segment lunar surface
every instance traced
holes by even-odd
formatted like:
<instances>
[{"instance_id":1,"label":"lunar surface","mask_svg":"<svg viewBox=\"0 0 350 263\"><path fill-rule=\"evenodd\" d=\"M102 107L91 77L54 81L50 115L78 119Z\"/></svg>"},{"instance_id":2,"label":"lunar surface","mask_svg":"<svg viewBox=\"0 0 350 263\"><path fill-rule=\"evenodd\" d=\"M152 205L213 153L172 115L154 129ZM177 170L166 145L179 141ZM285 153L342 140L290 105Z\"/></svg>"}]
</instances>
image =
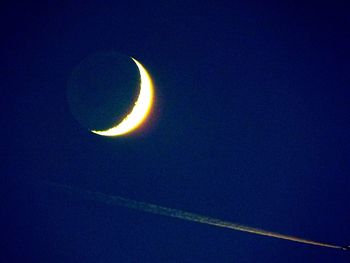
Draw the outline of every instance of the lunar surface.
<instances>
[{"instance_id":1,"label":"lunar surface","mask_svg":"<svg viewBox=\"0 0 350 263\"><path fill-rule=\"evenodd\" d=\"M113 52L100 52L88 57L75 67L69 80L68 85L68 101L72 114L79 123L93 133L104 136L118 136L128 134L140 128L150 114L154 98L154 87L150 76L146 69L140 62L133 58Z\"/></svg>"},{"instance_id":2,"label":"lunar surface","mask_svg":"<svg viewBox=\"0 0 350 263\"><path fill-rule=\"evenodd\" d=\"M92 132L100 135L107 136L116 136L125 134L130 132L134 130L141 125L146 118L150 111L153 100L153 85L150 77L148 73L144 67L136 59L132 58L136 64L139 70L141 83L140 84L140 92L137 100L133 108L129 114L123 119L121 123L117 124L116 126L106 130L100 131L92 130Z\"/></svg>"}]
</instances>

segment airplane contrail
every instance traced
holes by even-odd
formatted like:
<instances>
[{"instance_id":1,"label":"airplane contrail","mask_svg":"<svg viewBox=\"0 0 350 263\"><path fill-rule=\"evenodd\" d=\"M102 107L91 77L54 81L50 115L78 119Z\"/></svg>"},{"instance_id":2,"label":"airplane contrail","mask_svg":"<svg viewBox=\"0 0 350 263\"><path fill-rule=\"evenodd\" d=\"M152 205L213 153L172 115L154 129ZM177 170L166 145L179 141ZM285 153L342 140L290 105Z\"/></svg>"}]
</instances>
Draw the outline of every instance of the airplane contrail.
<instances>
[{"instance_id":1,"label":"airplane contrail","mask_svg":"<svg viewBox=\"0 0 350 263\"><path fill-rule=\"evenodd\" d=\"M101 193L77 188L62 184L49 182L48 184L57 188L78 194L86 199L98 201L108 204L121 206L137 210L146 212L180 219L225 228L265 236L292 241L295 242L336 249L349 250L350 246L340 246L306 239L264 230L243 225L210 217L197 214L176 209L159 206L154 204L137 201L118 196L113 196Z\"/></svg>"}]
</instances>

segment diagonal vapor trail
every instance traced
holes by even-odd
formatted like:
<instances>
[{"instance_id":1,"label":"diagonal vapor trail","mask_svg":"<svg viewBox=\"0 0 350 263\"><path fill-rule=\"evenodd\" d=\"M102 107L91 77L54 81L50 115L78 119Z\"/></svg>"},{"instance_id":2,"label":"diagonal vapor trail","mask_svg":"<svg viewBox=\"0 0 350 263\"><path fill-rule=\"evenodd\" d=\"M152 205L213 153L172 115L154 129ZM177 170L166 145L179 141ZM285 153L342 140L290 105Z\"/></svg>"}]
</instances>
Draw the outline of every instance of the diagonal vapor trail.
<instances>
[{"instance_id":1,"label":"diagonal vapor trail","mask_svg":"<svg viewBox=\"0 0 350 263\"><path fill-rule=\"evenodd\" d=\"M336 249L348 250L350 247L345 247L301 238L297 237L264 230L243 225L197 214L176 209L164 207L153 204L133 200L117 196L113 196L101 193L77 188L62 184L49 182L48 184L55 187L72 193L76 193L85 198L85 199L99 201L106 204L116 205L150 213L166 216L199 223L221 227L254 234L292 241L316 246L325 247Z\"/></svg>"}]
</instances>

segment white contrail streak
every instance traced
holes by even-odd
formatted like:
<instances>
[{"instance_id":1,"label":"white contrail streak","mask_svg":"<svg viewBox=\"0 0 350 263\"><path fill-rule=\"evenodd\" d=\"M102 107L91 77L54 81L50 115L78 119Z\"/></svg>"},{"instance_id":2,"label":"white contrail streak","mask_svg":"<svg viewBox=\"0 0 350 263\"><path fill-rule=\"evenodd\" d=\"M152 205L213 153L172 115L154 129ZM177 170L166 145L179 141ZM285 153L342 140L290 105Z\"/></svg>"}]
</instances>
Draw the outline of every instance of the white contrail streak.
<instances>
[{"instance_id":1,"label":"white contrail streak","mask_svg":"<svg viewBox=\"0 0 350 263\"><path fill-rule=\"evenodd\" d=\"M108 204L121 206L150 213L171 217L194 222L216 226L259 235L272 237L301 243L330 248L348 250L349 247L344 247L336 245L314 241L288 235L281 234L251 227L210 217L170 208L160 206L153 204L137 201L117 196L112 196L101 193L84 190L61 184L53 183L50 182L49 184L64 190L78 194L86 199L99 201Z\"/></svg>"}]
</instances>

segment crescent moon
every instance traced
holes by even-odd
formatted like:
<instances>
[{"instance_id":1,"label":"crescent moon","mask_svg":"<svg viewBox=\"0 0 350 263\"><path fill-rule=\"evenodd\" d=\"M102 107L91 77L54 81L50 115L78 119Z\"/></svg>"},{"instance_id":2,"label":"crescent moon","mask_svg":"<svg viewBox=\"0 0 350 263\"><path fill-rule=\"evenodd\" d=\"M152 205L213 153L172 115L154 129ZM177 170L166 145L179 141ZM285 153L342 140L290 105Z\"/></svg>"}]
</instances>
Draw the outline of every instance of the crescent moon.
<instances>
[{"instance_id":1,"label":"crescent moon","mask_svg":"<svg viewBox=\"0 0 350 263\"><path fill-rule=\"evenodd\" d=\"M131 58L137 66L140 74L140 92L138 97L132 110L120 123L113 127L109 129L100 131L96 130L91 130L93 133L104 136L118 136L123 135L129 133L139 127L145 120L149 114L151 107L153 103L154 91L153 84L150 76L142 64L135 59Z\"/></svg>"}]
</instances>

